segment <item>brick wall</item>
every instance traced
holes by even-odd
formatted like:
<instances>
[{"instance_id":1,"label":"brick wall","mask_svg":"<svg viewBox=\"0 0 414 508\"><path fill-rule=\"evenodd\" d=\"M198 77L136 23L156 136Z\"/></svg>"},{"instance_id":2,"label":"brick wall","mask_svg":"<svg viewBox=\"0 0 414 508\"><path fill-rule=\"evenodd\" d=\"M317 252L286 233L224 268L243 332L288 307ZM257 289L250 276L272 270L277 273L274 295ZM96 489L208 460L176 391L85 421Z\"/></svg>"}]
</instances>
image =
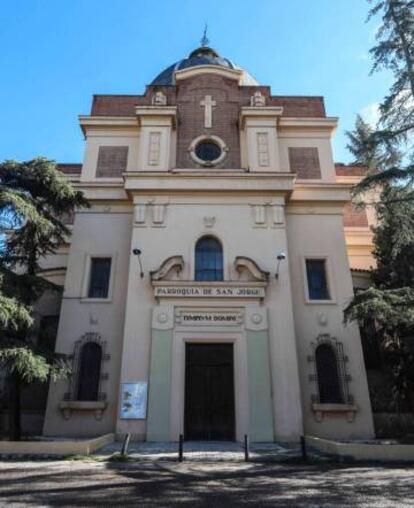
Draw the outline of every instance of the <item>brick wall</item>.
<instances>
[{"instance_id":1,"label":"brick wall","mask_svg":"<svg viewBox=\"0 0 414 508\"><path fill-rule=\"evenodd\" d=\"M290 169L292 172L297 174L297 178L302 179L321 179L321 173L318 149L313 147L288 147Z\"/></svg>"},{"instance_id":2,"label":"brick wall","mask_svg":"<svg viewBox=\"0 0 414 508\"><path fill-rule=\"evenodd\" d=\"M233 80L209 74L205 74L183 80L178 88L177 100L179 117L177 131L177 167L192 168L197 167L197 163L193 160L188 150L192 140L201 135L214 135L220 137L229 148L226 157L217 167L224 168L237 168L241 167L239 132L238 122L241 100L237 83ZM204 128L204 121L205 109L199 104L209 94L217 104L213 109L213 117L212 128Z\"/></svg>"},{"instance_id":3,"label":"brick wall","mask_svg":"<svg viewBox=\"0 0 414 508\"><path fill-rule=\"evenodd\" d=\"M366 210L362 209L357 209L351 202L344 206L343 217L344 227L368 227L368 221L367 217Z\"/></svg>"},{"instance_id":4,"label":"brick wall","mask_svg":"<svg viewBox=\"0 0 414 508\"><path fill-rule=\"evenodd\" d=\"M122 173L126 171L128 154L128 146L101 146L99 149L96 173L96 177L121 177Z\"/></svg>"},{"instance_id":5,"label":"brick wall","mask_svg":"<svg viewBox=\"0 0 414 508\"><path fill-rule=\"evenodd\" d=\"M353 164L348 165L341 163L336 163L335 166L336 175L339 176L363 176L367 173L367 169L365 166Z\"/></svg>"}]
</instances>

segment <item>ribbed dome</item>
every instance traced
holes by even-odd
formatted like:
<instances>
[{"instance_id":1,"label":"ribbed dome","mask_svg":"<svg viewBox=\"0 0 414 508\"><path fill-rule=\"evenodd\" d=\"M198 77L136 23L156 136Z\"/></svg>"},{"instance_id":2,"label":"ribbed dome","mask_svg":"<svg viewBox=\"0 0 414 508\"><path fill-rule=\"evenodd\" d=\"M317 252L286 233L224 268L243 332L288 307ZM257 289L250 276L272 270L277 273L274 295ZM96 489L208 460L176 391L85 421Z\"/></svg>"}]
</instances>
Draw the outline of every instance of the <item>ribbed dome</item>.
<instances>
[{"instance_id":1,"label":"ribbed dome","mask_svg":"<svg viewBox=\"0 0 414 508\"><path fill-rule=\"evenodd\" d=\"M256 80L248 73L243 69L235 65L229 59L221 57L215 50L207 46L201 46L190 53L188 57L183 59L168 67L164 70L152 81L151 85L174 85L174 71L198 66L209 65L224 67L230 69L243 70L243 77L242 84L248 86L257 86L258 84Z\"/></svg>"}]
</instances>

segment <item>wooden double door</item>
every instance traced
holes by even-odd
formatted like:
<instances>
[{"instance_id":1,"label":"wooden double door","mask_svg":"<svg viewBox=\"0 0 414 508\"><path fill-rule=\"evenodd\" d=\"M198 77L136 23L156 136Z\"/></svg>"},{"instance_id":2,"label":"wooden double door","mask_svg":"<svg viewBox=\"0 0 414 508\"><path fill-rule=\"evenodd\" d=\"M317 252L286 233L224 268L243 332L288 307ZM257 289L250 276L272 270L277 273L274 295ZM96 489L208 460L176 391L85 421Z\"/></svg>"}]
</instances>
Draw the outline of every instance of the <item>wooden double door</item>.
<instances>
[{"instance_id":1,"label":"wooden double door","mask_svg":"<svg viewBox=\"0 0 414 508\"><path fill-rule=\"evenodd\" d=\"M234 377L233 344L199 344L187 343L186 349L185 396L185 440L234 440L235 436Z\"/></svg>"}]
</instances>

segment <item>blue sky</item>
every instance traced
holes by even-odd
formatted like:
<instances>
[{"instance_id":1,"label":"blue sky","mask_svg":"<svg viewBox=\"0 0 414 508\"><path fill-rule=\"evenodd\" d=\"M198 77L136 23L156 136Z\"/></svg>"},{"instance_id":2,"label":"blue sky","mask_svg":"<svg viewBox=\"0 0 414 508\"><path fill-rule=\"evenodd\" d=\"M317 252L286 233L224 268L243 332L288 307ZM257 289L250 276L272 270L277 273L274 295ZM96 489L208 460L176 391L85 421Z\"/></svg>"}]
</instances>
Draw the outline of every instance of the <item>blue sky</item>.
<instances>
[{"instance_id":1,"label":"blue sky","mask_svg":"<svg viewBox=\"0 0 414 508\"><path fill-rule=\"evenodd\" d=\"M0 160L14 158L22 161L41 154L62 162L80 162L83 157L83 139L77 121L77 114L89 114L92 93L141 94L146 86L162 69L186 55L199 44L205 20L208 24L211 45L223 55L249 70L261 84L270 85L274 95L325 95L327 114L340 117L339 129L334 140L334 156L336 161L351 161L346 149L345 130L352 129L356 112L363 112L369 120L375 117L375 106L389 87L389 77L385 74L369 75L371 63L368 55L379 19L365 23L369 5L365 0L263 0L256 2L241 0L212 0L200 2L193 0L72 0L64 1L42 0L2 0L0 7L0 66L2 77L0 81L1 110L0 139Z\"/></svg>"}]
</instances>

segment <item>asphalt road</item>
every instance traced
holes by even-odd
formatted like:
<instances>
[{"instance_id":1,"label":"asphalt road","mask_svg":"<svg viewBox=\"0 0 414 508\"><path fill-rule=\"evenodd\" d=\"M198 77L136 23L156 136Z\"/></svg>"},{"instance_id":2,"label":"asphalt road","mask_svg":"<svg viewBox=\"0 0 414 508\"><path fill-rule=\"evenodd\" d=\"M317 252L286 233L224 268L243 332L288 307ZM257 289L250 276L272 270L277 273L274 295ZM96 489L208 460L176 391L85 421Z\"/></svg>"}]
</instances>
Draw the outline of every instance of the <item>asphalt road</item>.
<instances>
[{"instance_id":1,"label":"asphalt road","mask_svg":"<svg viewBox=\"0 0 414 508\"><path fill-rule=\"evenodd\" d=\"M208 463L186 462L180 464L171 462L127 463L59 461L41 462L6 462L0 462L0 506L14 507L21 506L112 506L173 507L177 506L200 507L266 506L325 507L331 506L396 507L414 506L414 466L397 467L325 464L319 465L294 465L246 463Z\"/></svg>"}]
</instances>

